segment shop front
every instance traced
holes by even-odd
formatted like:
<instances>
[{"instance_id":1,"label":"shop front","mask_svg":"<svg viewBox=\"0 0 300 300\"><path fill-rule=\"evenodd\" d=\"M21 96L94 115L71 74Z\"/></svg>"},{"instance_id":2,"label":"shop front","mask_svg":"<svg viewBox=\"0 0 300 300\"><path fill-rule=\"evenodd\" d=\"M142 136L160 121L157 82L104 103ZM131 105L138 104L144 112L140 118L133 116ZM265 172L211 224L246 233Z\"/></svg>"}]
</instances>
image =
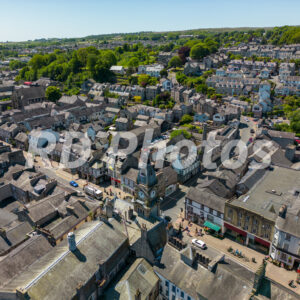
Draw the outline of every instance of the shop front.
<instances>
[{"instance_id":1,"label":"shop front","mask_svg":"<svg viewBox=\"0 0 300 300\"><path fill-rule=\"evenodd\" d=\"M234 226L225 222L224 221L224 226L226 230L226 234L229 238L233 239L237 242L243 245L247 244L246 243L247 236L247 232L242 230L241 229Z\"/></svg>"}]
</instances>

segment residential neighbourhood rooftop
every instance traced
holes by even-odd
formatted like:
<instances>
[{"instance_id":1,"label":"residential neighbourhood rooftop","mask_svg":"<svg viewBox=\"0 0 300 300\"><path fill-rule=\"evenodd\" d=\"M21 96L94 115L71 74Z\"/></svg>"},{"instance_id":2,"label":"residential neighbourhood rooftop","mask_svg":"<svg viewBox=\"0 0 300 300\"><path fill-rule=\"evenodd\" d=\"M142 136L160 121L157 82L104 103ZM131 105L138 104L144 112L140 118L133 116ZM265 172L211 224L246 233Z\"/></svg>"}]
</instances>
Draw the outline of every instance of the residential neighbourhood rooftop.
<instances>
[{"instance_id":1,"label":"residential neighbourhood rooftop","mask_svg":"<svg viewBox=\"0 0 300 300\"><path fill-rule=\"evenodd\" d=\"M0 43L0 299L11 300L69 299L200 300L291 300L300 299L300 50L298 26L271 28L230 28L165 32L144 32L125 34L94 35L85 38L45 39L16 43Z\"/></svg>"}]
</instances>

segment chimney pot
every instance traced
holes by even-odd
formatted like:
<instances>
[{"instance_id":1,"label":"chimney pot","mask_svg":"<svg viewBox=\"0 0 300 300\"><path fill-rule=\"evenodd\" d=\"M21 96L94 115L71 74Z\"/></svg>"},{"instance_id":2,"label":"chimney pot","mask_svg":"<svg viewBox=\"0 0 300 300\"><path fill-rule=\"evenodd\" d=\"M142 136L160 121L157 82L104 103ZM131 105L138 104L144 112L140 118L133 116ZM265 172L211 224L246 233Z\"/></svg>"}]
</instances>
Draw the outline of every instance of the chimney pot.
<instances>
[{"instance_id":1,"label":"chimney pot","mask_svg":"<svg viewBox=\"0 0 300 300\"><path fill-rule=\"evenodd\" d=\"M71 251L75 251L77 247L76 246L75 234L73 232L69 232L67 237L69 246L69 250Z\"/></svg>"}]
</instances>

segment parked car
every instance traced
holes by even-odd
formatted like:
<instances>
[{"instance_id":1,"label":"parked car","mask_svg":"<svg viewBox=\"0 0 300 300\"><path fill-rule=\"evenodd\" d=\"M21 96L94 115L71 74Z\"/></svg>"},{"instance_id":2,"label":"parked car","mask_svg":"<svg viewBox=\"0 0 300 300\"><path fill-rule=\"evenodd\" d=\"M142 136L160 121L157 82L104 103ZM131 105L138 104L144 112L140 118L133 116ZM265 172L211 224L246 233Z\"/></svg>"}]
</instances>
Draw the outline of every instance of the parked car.
<instances>
[{"instance_id":1,"label":"parked car","mask_svg":"<svg viewBox=\"0 0 300 300\"><path fill-rule=\"evenodd\" d=\"M71 181L69 182L71 186L76 187L78 187L78 185L75 181Z\"/></svg>"},{"instance_id":2,"label":"parked car","mask_svg":"<svg viewBox=\"0 0 300 300\"><path fill-rule=\"evenodd\" d=\"M196 246L197 247L201 248L202 249L206 249L207 247L205 243L206 242L204 242L201 240L193 239L192 242L192 244Z\"/></svg>"},{"instance_id":3,"label":"parked car","mask_svg":"<svg viewBox=\"0 0 300 300\"><path fill-rule=\"evenodd\" d=\"M250 131L250 133L254 134L255 132L256 131L252 128Z\"/></svg>"}]
</instances>

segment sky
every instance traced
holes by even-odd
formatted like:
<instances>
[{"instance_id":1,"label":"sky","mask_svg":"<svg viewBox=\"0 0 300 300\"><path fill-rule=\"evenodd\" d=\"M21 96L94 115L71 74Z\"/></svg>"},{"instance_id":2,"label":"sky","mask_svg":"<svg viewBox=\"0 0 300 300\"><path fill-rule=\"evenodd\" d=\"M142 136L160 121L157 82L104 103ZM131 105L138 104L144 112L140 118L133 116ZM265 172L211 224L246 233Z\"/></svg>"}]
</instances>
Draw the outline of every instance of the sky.
<instances>
[{"instance_id":1,"label":"sky","mask_svg":"<svg viewBox=\"0 0 300 300\"><path fill-rule=\"evenodd\" d=\"M165 31L210 28L235 27L262 27L292 25L300 25L300 0L294 0L184 0L94 0L0 0L0 41L23 41L42 38L51 38L82 37L94 34L117 33L147 31Z\"/></svg>"}]
</instances>

